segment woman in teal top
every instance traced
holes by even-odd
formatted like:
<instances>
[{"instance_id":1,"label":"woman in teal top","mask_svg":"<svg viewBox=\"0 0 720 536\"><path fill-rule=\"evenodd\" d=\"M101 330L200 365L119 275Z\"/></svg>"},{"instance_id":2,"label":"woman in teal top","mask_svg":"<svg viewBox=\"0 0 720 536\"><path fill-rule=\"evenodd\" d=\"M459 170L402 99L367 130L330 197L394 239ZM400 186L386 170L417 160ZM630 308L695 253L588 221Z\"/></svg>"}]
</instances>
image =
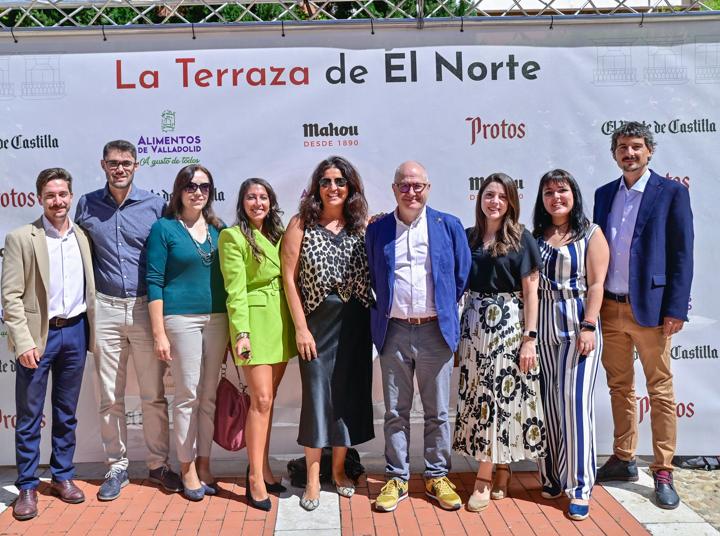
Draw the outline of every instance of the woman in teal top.
<instances>
[{"instance_id":1,"label":"woman in teal top","mask_svg":"<svg viewBox=\"0 0 720 536\"><path fill-rule=\"evenodd\" d=\"M225 293L217 250L220 231L224 226L212 211L213 180L209 170L197 164L181 168L175 180L172 197L165 216L153 225L147 243L147 279L149 310L155 350L158 359L169 363L174 383L173 433L186 497L191 500L201 500L205 494L213 495L218 491L208 464L214 431L215 395L228 336Z\"/></svg>"},{"instance_id":2,"label":"woman in teal top","mask_svg":"<svg viewBox=\"0 0 720 536\"><path fill-rule=\"evenodd\" d=\"M274 399L289 358L296 354L294 328L282 285L279 252L284 230L275 193L267 180L252 178L242 182L238 196L236 225L221 232L219 242L220 262L228 295L227 303L231 340L236 363L244 366L244 375L249 387L251 403L245 428L249 462L247 476L246 495L251 506L268 511L271 507L268 491L281 492L286 489L275 481L268 462L269 439Z\"/></svg>"}]
</instances>

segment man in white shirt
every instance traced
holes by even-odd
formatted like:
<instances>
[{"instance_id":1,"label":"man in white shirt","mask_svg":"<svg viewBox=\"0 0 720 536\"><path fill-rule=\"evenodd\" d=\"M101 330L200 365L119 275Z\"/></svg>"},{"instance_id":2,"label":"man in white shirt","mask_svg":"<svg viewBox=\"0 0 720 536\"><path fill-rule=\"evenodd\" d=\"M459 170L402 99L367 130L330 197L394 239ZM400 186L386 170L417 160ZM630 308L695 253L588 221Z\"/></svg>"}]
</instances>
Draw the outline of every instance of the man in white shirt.
<instances>
[{"instance_id":1,"label":"man in white shirt","mask_svg":"<svg viewBox=\"0 0 720 536\"><path fill-rule=\"evenodd\" d=\"M17 419L15 433L18 498L13 506L13 514L17 520L31 519L37 515L37 487L39 483L36 473L40 457L40 438L48 377L52 371L52 420L51 491L67 503L84 502L84 493L73 483L76 418L75 414L93 322L94 282L89 241L83 231L70 221L69 212L72 201L72 177L62 167L42 170L36 181L38 199L43 208L42 218L13 231L6 237L2 271L2 303L9 344L17 359L15 395Z\"/></svg>"},{"instance_id":2,"label":"man in white shirt","mask_svg":"<svg viewBox=\"0 0 720 536\"><path fill-rule=\"evenodd\" d=\"M453 355L459 341L459 323L457 305L466 285L470 267L470 252L465 232L459 219L426 206L431 186L424 166L410 160L400 165L396 171L392 188L397 201L396 210L372 223L367 229L366 242L371 279L377 300L370 313L373 341L380 354L386 411L384 428L387 482L376 501L375 508L379 511L392 511L408 494L409 469L410 413L414 391L413 379L417 378L424 414L425 493L448 511L459 509L462 503L447 475L450 469L451 431L448 415Z\"/></svg>"}]
</instances>

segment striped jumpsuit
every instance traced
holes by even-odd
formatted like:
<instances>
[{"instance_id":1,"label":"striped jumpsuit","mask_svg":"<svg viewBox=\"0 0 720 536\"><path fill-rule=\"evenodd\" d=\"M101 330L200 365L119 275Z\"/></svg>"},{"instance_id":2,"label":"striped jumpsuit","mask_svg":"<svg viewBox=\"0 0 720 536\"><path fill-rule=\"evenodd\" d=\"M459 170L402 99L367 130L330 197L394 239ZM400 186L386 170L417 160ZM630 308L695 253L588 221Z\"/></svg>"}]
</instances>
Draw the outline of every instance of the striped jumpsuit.
<instances>
[{"instance_id":1,"label":"striped jumpsuit","mask_svg":"<svg viewBox=\"0 0 720 536\"><path fill-rule=\"evenodd\" d=\"M552 247L541 237L538 242L543 262L540 274L539 293L538 346L541 366L541 391L547 426L547 456L539 462L544 490L554 495L564 493L570 498L589 499L596 476L594 414L594 390L599 361L602 353L602 340L599 321L595 335L596 342L594 351L585 356L580 354L576 346L584 313L587 290L586 252L589 240L598 227L592 223L583 237L559 248Z\"/></svg>"}]
</instances>

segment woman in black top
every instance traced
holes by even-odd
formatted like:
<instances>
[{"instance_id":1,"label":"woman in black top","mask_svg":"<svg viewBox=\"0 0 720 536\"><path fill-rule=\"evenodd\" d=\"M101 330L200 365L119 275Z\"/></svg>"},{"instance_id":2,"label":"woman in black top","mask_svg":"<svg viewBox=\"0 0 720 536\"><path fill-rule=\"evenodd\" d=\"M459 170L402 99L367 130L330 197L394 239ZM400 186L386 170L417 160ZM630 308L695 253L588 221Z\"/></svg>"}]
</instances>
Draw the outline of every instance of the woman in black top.
<instances>
[{"instance_id":1,"label":"woman in black top","mask_svg":"<svg viewBox=\"0 0 720 536\"><path fill-rule=\"evenodd\" d=\"M485 178L478 193L476 205L476 225L467 230L472 254L472 268L461 323L459 395L453 449L471 456L480 462L474 491L467 503L468 510L481 511L488 506L490 498L499 499L506 497L510 473L508 464L513 461L538 458L544 455L546 433L540 401L539 372L535 343L538 309L538 270L541 265L540 253L532 235L519 224L519 200L514 180L502 173L495 173ZM494 484L491 479L494 464L498 464Z\"/></svg>"}]
</instances>

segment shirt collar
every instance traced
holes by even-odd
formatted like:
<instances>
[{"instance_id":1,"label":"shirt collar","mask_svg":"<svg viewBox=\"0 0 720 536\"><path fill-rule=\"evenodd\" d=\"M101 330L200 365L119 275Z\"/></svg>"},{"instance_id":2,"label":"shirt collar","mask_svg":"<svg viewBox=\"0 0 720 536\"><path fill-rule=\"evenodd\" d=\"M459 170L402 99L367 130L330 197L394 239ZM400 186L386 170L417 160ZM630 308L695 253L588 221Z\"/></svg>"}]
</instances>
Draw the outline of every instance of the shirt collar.
<instances>
[{"instance_id":1,"label":"shirt collar","mask_svg":"<svg viewBox=\"0 0 720 536\"><path fill-rule=\"evenodd\" d=\"M42 217L42 221L43 225L46 235L50 236L54 238L63 238L57 228L53 226L51 222L50 222L43 213ZM66 236L74 232L74 228L73 224L72 219L68 218L69 224L68 230Z\"/></svg>"},{"instance_id":2,"label":"shirt collar","mask_svg":"<svg viewBox=\"0 0 720 536\"><path fill-rule=\"evenodd\" d=\"M651 172L648 167L640 178L629 190L628 189L625 183L624 177L621 177L619 188L618 190L633 191L643 193L651 176Z\"/></svg>"},{"instance_id":3,"label":"shirt collar","mask_svg":"<svg viewBox=\"0 0 720 536\"><path fill-rule=\"evenodd\" d=\"M135 201L140 200L140 190L133 184L130 185L130 190L127 195L124 202L131 201ZM104 189L104 196L106 199L111 200L116 203L114 198L110 192L108 184L106 182Z\"/></svg>"},{"instance_id":4,"label":"shirt collar","mask_svg":"<svg viewBox=\"0 0 720 536\"><path fill-rule=\"evenodd\" d=\"M399 217L398 209L396 208L393 214L395 218L397 224L403 226L401 227L409 229L412 228L416 228L420 223L425 221L426 217L426 206L424 206L417 218L408 225L403 222Z\"/></svg>"}]
</instances>

